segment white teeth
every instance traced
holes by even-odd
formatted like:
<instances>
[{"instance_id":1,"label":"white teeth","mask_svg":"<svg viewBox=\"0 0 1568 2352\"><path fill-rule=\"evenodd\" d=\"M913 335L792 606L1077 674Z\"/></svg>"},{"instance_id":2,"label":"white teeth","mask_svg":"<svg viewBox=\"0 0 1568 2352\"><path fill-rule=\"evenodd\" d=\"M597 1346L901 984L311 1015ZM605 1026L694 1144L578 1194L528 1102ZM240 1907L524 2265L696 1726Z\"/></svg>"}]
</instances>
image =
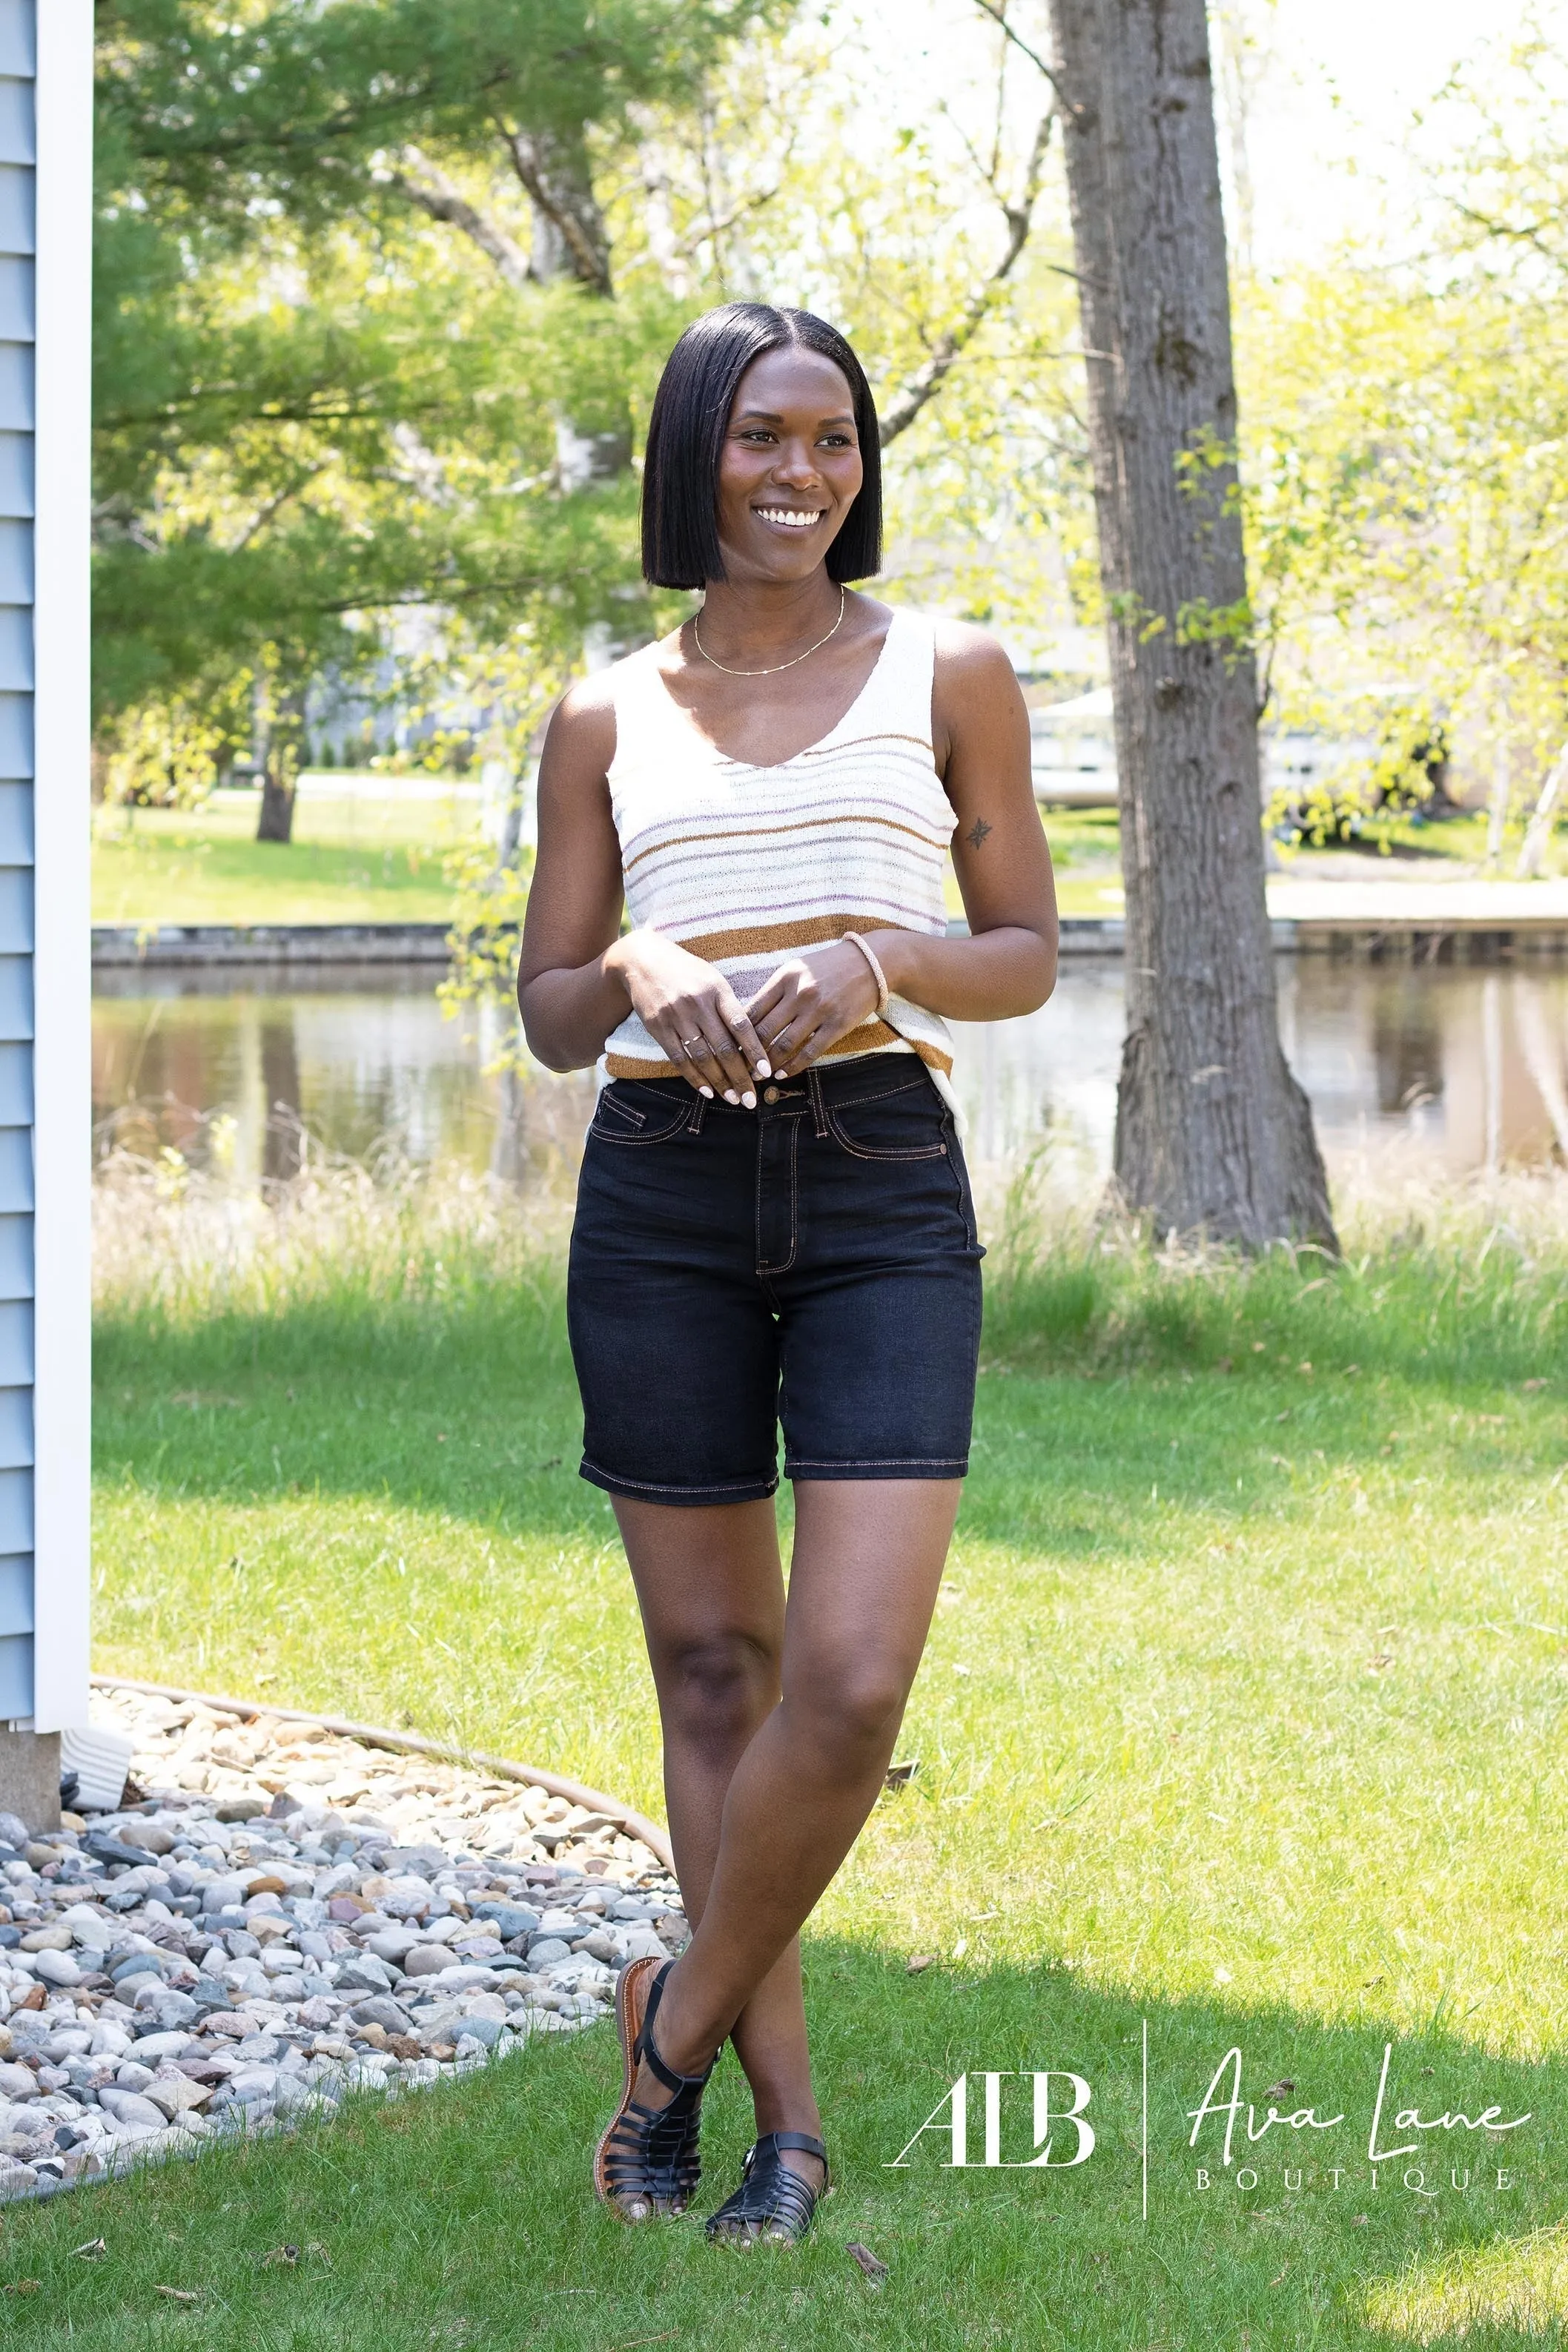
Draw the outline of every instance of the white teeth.
<instances>
[{"instance_id":1,"label":"white teeth","mask_svg":"<svg viewBox=\"0 0 1568 2352\"><path fill-rule=\"evenodd\" d=\"M757 509L763 520L799 529L811 527L820 518L821 510L803 511L784 509Z\"/></svg>"}]
</instances>

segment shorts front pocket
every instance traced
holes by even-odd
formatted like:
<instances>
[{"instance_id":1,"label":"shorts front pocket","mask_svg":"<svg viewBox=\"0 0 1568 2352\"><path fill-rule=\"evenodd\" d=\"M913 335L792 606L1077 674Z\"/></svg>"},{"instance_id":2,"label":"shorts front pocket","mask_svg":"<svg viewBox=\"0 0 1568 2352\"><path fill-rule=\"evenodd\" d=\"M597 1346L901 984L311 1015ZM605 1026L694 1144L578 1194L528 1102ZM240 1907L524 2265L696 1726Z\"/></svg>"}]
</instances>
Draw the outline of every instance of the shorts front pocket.
<instances>
[{"instance_id":1,"label":"shorts front pocket","mask_svg":"<svg viewBox=\"0 0 1568 2352\"><path fill-rule=\"evenodd\" d=\"M680 1081L686 1100L674 1100L648 1083L616 1079L600 1091L589 1131L589 1137L621 1145L650 1144L668 1140L687 1130L697 1097Z\"/></svg>"},{"instance_id":2,"label":"shorts front pocket","mask_svg":"<svg viewBox=\"0 0 1568 2352\"><path fill-rule=\"evenodd\" d=\"M921 1077L892 1090L836 1106L823 1104L828 1129L842 1149L857 1159L888 1161L930 1160L947 1155L950 1116L928 1081Z\"/></svg>"}]
</instances>

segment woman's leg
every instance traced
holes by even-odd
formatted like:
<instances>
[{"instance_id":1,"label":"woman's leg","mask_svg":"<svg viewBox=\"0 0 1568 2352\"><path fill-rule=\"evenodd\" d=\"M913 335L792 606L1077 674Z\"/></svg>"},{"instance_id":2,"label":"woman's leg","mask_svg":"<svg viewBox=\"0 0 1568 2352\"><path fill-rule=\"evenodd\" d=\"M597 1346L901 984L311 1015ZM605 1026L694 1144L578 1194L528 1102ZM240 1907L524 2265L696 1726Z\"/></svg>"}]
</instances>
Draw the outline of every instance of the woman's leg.
<instances>
[{"instance_id":1,"label":"woman's leg","mask_svg":"<svg viewBox=\"0 0 1568 2352\"><path fill-rule=\"evenodd\" d=\"M778 1972L805 1921L850 1849L880 1790L922 1653L956 1518L960 1481L797 1481L796 1537L784 1630L780 1696L732 1765L722 1803L717 1854L693 1938L668 1978L659 2014L658 2043L668 2064L683 2072L699 2071L744 2011L763 1997L770 2023L784 2014ZM790 2150L784 2160L815 2181L818 2160ZM646 2069L638 2094L657 2105L665 2095ZM815 2130L815 2123L791 2113L788 2127Z\"/></svg>"},{"instance_id":2,"label":"woman's leg","mask_svg":"<svg viewBox=\"0 0 1568 2352\"><path fill-rule=\"evenodd\" d=\"M717 1854L725 1799L737 1762L779 1701L785 1622L785 1599L773 1501L680 1508L618 1498L614 1506L635 1584L659 1703L664 1739L666 1811L686 1914L695 1930L704 1916ZM798 1939L792 1937L754 1990L730 2031L753 2093L758 2130L819 2128L810 2080ZM669 2095L645 2067L639 2095L656 2107Z\"/></svg>"}]
</instances>

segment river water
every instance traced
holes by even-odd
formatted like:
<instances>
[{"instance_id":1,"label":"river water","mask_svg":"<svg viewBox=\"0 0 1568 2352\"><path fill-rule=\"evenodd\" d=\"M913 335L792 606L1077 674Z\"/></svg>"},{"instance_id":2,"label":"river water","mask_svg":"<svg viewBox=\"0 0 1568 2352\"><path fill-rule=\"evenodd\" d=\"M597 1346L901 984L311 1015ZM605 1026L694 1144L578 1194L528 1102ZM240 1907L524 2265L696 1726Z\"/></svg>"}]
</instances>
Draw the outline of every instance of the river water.
<instances>
[{"instance_id":1,"label":"river water","mask_svg":"<svg viewBox=\"0 0 1568 2352\"><path fill-rule=\"evenodd\" d=\"M204 1156L216 1113L235 1121L224 1130L240 1176L287 1175L310 1138L329 1151L363 1159L383 1150L423 1161L456 1159L527 1183L547 1156L574 1155L591 1099L591 1076L563 1079L532 1067L510 1080L491 1070L505 1039L500 1013L472 1009L448 1019L435 998L436 971L334 967L288 973L102 971L95 986L93 1090L99 1140ZM1496 969L1364 963L1309 956L1279 960L1281 1034L1331 1154L1377 1144L1438 1174L1568 1160L1568 969L1552 964ZM1036 1014L1007 1024L956 1026L956 1083L969 1121L969 1158L1002 1176L1044 1147L1059 1176L1092 1183L1110 1165L1124 1005L1119 960L1069 960L1051 1002Z\"/></svg>"}]
</instances>

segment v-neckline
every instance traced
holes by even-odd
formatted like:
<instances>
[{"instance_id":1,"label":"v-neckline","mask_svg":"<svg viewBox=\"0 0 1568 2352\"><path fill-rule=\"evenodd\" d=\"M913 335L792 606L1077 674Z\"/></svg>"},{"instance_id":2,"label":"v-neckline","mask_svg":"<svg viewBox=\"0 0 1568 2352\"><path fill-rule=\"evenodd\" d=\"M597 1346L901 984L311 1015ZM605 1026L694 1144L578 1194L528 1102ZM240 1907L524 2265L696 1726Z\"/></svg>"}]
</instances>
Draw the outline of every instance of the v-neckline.
<instances>
[{"instance_id":1,"label":"v-neckline","mask_svg":"<svg viewBox=\"0 0 1568 2352\"><path fill-rule=\"evenodd\" d=\"M653 664L654 676L662 691L680 723L717 761L767 774L775 773L827 747L855 715L877 678L901 615L894 608L873 664L845 711L821 736L782 761L766 763L750 761L727 753L696 726L692 716L672 693L657 663Z\"/></svg>"}]
</instances>

